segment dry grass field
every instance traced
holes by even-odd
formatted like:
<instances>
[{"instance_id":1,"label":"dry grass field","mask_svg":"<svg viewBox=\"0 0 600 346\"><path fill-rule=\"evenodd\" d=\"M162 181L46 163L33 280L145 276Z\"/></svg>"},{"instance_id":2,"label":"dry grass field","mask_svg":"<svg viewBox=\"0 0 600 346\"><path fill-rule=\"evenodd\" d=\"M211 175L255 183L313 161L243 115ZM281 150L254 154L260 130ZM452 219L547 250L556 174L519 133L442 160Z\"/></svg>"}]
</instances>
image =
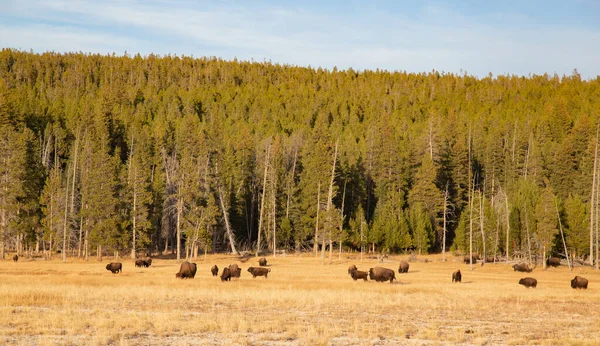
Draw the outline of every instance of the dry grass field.
<instances>
[{"instance_id":1,"label":"dry grass field","mask_svg":"<svg viewBox=\"0 0 600 346\"><path fill-rule=\"evenodd\" d=\"M301 256L267 257L271 271L268 279L261 277L253 279L246 269L257 264L255 257L244 263L238 257L218 255L197 259L198 271L195 279L181 280L174 277L180 265L173 260L154 259L151 268L135 268L132 260L122 258L124 268L122 274L112 274L104 268L110 260L88 262L72 260L67 262L20 259L18 263L0 260L0 344L17 345L52 345L56 344L91 345L415 345L527 344L562 345L600 344L600 273L588 267L578 267L571 272L565 267L543 270L539 267L529 274L514 272L509 264L487 264L472 271L455 256L443 263L440 256L421 257L411 263L408 274L397 274L398 263L407 256L390 257L381 265L374 259L366 259L361 263L355 254L343 254L343 259L324 265L308 253ZM356 264L361 271L379 265L396 270L397 284L353 281L347 273L349 264ZM221 268L236 262L243 269L241 278L224 283L210 275L210 267L215 263ZM570 281L577 274L590 280L588 290L577 291L570 288ZM518 284L518 279L525 276L537 277L538 287L530 290ZM463 272L463 283L451 284L451 273L458 268Z\"/></svg>"}]
</instances>

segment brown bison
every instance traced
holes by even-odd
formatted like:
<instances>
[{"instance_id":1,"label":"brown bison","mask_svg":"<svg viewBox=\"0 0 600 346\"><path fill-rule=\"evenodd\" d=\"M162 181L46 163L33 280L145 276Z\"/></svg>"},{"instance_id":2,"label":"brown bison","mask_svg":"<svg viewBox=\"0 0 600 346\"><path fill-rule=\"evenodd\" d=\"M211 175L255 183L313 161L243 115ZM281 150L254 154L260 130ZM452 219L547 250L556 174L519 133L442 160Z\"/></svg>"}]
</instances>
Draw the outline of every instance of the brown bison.
<instances>
[{"instance_id":1,"label":"brown bison","mask_svg":"<svg viewBox=\"0 0 600 346\"><path fill-rule=\"evenodd\" d=\"M351 274L352 279L355 281L359 279L364 279L362 280L367 281L369 272L368 274L366 271L353 270Z\"/></svg>"},{"instance_id":2,"label":"brown bison","mask_svg":"<svg viewBox=\"0 0 600 346\"><path fill-rule=\"evenodd\" d=\"M395 274L393 270L391 269L380 267L376 267L374 268L370 268L369 271L370 279L375 281L380 282L390 281L391 284L395 278Z\"/></svg>"},{"instance_id":3,"label":"brown bison","mask_svg":"<svg viewBox=\"0 0 600 346\"><path fill-rule=\"evenodd\" d=\"M144 260L144 267L150 267L152 263L152 258L148 257Z\"/></svg>"},{"instance_id":4,"label":"brown bison","mask_svg":"<svg viewBox=\"0 0 600 346\"><path fill-rule=\"evenodd\" d=\"M549 267L558 267L561 265L560 260L560 258L553 257L546 259L546 265Z\"/></svg>"},{"instance_id":5,"label":"brown bison","mask_svg":"<svg viewBox=\"0 0 600 346\"><path fill-rule=\"evenodd\" d=\"M485 260L485 262L489 263L493 263L499 260L498 259L496 256L487 256Z\"/></svg>"},{"instance_id":6,"label":"brown bison","mask_svg":"<svg viewBox=\"0 0 600 346\"><path fill-rule=\"evenodd\" d=\"M405 261L401 261L399 265L398 272L401 273L407 273L409 269L409 263Z\"/></svg>"},{"instance_id":7,"label":"brown bison","mask_svg":"<svg viewBox=\"0 0 600 346\"><path fill-rule=\"evenodd\" d=\"M588 284L588 280L584 278L579 276L575 276L575 278L571 280L571 287L574 289L587 289Z\"/></svg>"},{"instance_id":8,"label":"brown bison","mask_svg":"<svg viewBox=\"0 0 600 346\"><path fill-rule=\"evenodd\" d=\"M267 259L263 257L261 258L260 258L258 262L259 262L259 266L267 266Z\"/></svg>"},{"instance_id":9,"label":"brown bison","mask_svg":"<svg viewBox=\"0 0 600 346\"><path fill-rule=\"evenodd\" d=\"M472 259L472 263L475 264L477 263L478 256L477 254L473 254ZM470 264L470 257L465 255L463 259L465 264Z\"/></svg>"},{"instance_id":10,"label":"brown bison","mask_svg":"<svg viewBox=\"0 0 600 346\"><path fill-rule=\"evenodd\" d=\"M356 265L353 265L349 266L348 270L348 274L351 275L352 272L356 270L357 270L357 269Z\"/></svg>"},{"instance_id":11,"label":"brown bison","mask_svg":"<svg viewBox=\"0 0 600 346\"><path fill-rule=\"evenodd\" d=\"M221 276L221 281L231 281L231 275L230 271L228 267L227 267L225 268L224 268L222 273Z\"/></svg>"},{"instance_id":12,"label":"brown bison","mask_svg":"<svg viewBox=\"0 0 600 346\"><path fill-rule=\"evenodd\" d=\"M107 263L106 270L109 270L114 274L121 272L122 272L122 263L118 262L112 262L108 264Z\"/></svg>"},{"instance_id":13,"label":"brown bison","mask_svg":"<svg viewBox=\"0 0 600 346\"><path fill-rule=\"evenodd\" d=\"M188 262L184 262L180 264L180 269L178 273L176 273L176 278L180 278L182 279L189 278L194 278L197 270L197 264Z\"/></svg>"},{"instance_id":14,"label":"brown bison","mask_svg":"<svg viewBox=\"0 0 600 346\"><path fill-rule=\"evenodd\" d=\"M452 274L452 282L461 282L462 278L462 274L461 274L460 270L458 270Z\"/></svg>"},{"instance_id":15,"label":"brown bison","mask_svg":"<svg viewBox=\"0 0 600 346\"><path fill-rule=\"evenodd\" d=\"M257 276L263 276L266 278L268 278L268 273L272 270L269 268L253 267L249 267L247 271L251 273L254 279Z\"/></svg>"},{"instance_id":16,"label":"brown bison","mask_svg":"<svg viewBox=\"0 0 600 346\"><path fill-rule=\"evenodd\" d=\"M519 264L515 264L512 266L514 270L514 271L525 272L532 272L532 270L529 266L529 265L525 263L521 263Z\"/></svg>"},{"instance_id":17,"label":"brown bison","mask_svg":"<svg viewBox=\"0 0 600 346\"><path fill-rule=\"evenodd\" d=\"M229 267L230 274L232 278L239 278L241 275L241 268L239 268L237 264L231 264Z\"/></svg>"},{"instance_id":18,"label":"brown bison","mask_svg":"<svg viewBox=\"0 0 600 346\"><path fill-rule=\"evenodd\" d=\"M142 260L139 259L135 261L135 267L143 267L145 266L145 262L146 261Z\"/></svg>"},{"instance_id":19,"label":"brown bison","mask_svg":"<svg viewBox=\"0 0 600 346\"><path fill-rule=\"evenodd\" d=\"M12 259L13 259L14 262L17 262L19 258L20 257L16 254L15 254Z\"/></svg>"},{"instance_id":20,"label":"brown bison","mask_svg":"<svg viewBox=\"0 0 600 346\"><path fill-rule=\"evenodd\" d=\"M218 271L219 269L217 265L214 265L211 269L212 276L218 276Z\"/></svg>"},{"instance_id":21,"label":"brown bison","mask_svg":"<svg viewBox=\"0 0 600 346\"><path fill-rule=\"evenodd\" d=\"M524 286L528 288L531 287L536 288L537 284L537 280L535 278L529 277L525 277L527 278L522 278L519 280L519 284Z\"/></svg>"}]
</instances>

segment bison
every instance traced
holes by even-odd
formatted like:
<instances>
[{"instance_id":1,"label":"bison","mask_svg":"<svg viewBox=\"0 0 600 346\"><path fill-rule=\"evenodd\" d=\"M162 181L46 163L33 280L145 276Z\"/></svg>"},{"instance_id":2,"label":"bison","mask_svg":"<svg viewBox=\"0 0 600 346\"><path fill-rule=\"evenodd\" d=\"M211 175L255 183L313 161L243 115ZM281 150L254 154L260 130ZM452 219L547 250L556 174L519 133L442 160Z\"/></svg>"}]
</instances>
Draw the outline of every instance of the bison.
<instances>
[{"instance_id":1,"label":"bison","mask_svg":"<svg viewBox=\"0 0 600 346\"><path fill-rule=\"evenodd\" d=\"M391 269L380 267L376 267L374 268L370 268L369 271L370 279L379 282L384 282L389 280L391 284L395 278L395 274L393 270Z\"/></svg>"},{"instance_id":2,"label":"bison","mask_svg":"<svg viewBox=\"0 0 600 346\"><path fill-rule=\"evenodd\" d=\"M219 269L217 265L214 265L211 269L212 276L218 276L218 271Z\"/></svg>"},{"instance_id":3,"label":"bison","mask_svg":"<svg viewBox=\"0 0 600 346\"><path fill-rule=\"evenodd\" d=\"M227 267L225 268L224 268L222 273L221 276L221 281L231 281L231 275L230 271L228 267Z\"/></svg>"},{"instance_id":4,"label":"bison","mask_svg":"<svg viewBox=\"0 0 600 346\"><path fill-rule=\"evenodd\" d=\"M472 263L475 264L476 264L479 257L477 254L473 254L472 259ZM464 256L464 258L463 259L465 264L469 264L471 263L470 258L469 256Z\"/></svg>"},{"instance_id":5,"label":"bison","mask_svg":"<svg viewBox=\"0 0 600 346\"><path fill-rule=\"evenodd\" d=\"M462 274L461 274L460 270L458 270L452 274L452 282L461 282L462 278Z\"/></svg>"},{"instance_id":6,"label":"bison","mask_svg":"<svg viewBox=\"0 0 600 346\"><path fill-rule=\"evenodd\" d=\"M12 259L13 259L14 262L17 262L19 258L20 257L16 254L15 254Z\"/></svg>"},{"instance_id":7,"label":"bison","mask_svg":"<svg viewBox=\"0 0 600 346\"><path fill-rule=\"evenodd\" d=\"M182 279L189 278L194 278L197 270L197 264L188 262L184 262L180 264L180 269L178 273L176 273L176 278L180 278Z\"/></svg>"},{"instance_id":8,"label":"bison","mask_svg":"<svg viewBox=\"0 0 600 346\"><path fill-rule=\"evenodd\" d=\"M270 268L250 267L249 267L247 271L251 273L254 279L257 276L263 276L266 278L268 278L268 274L271 270Z\"/></svg>"},{"instance_id":9,"label":"bison","mask_svg":"<svg viewBox=\"0 0 600 346\"><path fill-rule=\"evenodd\" d=\"M400 273L407 273L409 269L409 263L405 261L401 261L399 266L398 271Z\"/></svg>"},{"instance_id":10,"label":"bison","mask_svg":"<svg viewBox=\"0 0 600 346\"><path fill-rule=\"evenodd\" d=\"M560 258L553 257L546 259L546 265L549 267L559 267L561 263L560 262Z\"/></svg>"},{"instance_id":11,"label":"bison","mask_svg":"<svg viewBox=\"0 0 600 346\"><path fill-rule=\"evenodd\" d=\"M239 268L237 264L232 264L228 267L229 269L229 271L232 278L239 278L241 275L241 268Z\"/></svg>"},{"instance_id":12,"label":"bison","mask_svg":"<svg viewBox=\"0 0 600 346\"><path fill-rule=\"evenodd\" d=\"M574 289L587 289L588 284L588 280L584 278L579 276L575 276L575 278L571 280L571 287Z\"/></svg>"},{"instance_id":13,"label":"bison","mask_svg":"<svg viewBox=\"0 0 600 346\"><path fill-rule=\"evenodd\" d=\"M521 263L519 264L515 264L512 266L514 270L514 271L525 272L532 272L532 270L529 266L529 265L525 263Z\"/></svg>"},{"instance_id":14,"label":"bison","mask_svg":"<svg viewBox=\"0 0 600 346\"><path fill-rule=\"evenodd\" d=\"M493 263L497 261L498 260L496 256L487 256L485 260L485 262L489 263Z\"/></svg>"},{"instance_id":15,"label":"bison","mask_svg":"<svg viewBox=\"0 0 600 346\"><path fill-rule=\"evenodd\" d=\"M144 260L144 267L150 267L152 263L152 258L148 257Z\"/></svg>"},{"instance_id":16,"label":"bison","mask_svg":"<svg viewBox=\"0 0 600 346\"><path fill-rule=\"evenodd\" d=\"M357 270L357 269L356 265L352 265L350 266L349 266L348 270L348 274L351 275L353 271Z\"/></svg>"},{"instance_id":17,"label":"bison","mask_svg":"<svg viewBox=\"0 0 600 346\"><path fill-rule=\"evenodd\" d=\"M146 265L144 264L146 264L144 260L141 260L139 259L135 261L135 267L142 267Z\"/></svg>"},{"instance_id":18,"label":"bison","mask_svg":"<svg viewBox=\"0 0 600 346\"><path fill-rule=\"evenodd\" d=\"M519 280L519 284L524 286L528 288L531 287L536 288L537 284L537 280L535 278L529 277L525 277L527 278L522 278Z\"/></svg>"},{"instance_id":19,"label":"bison","mask_svg":"<svg viewBox=\"0 0 600 346\"><path fill-rule=\"evenodd\" d=\"M111 272L114 274L121 272L122 272L122 263L118 262L112 262L108 264L107 263L106 270L112 271Z\"/></svg>"},{"instance_id":20,"label":"bison","mask_svg":"<svg viewBox=\"0 0 600 346\"><path fill-rule=\"evenodd\" d=\"M261 258L260 258L258 262L259 264L259 266L267 266L267 259L263 257Z\"/></svg>"},{"instance_id":21,"label":"bison","mask_svg":"<svg viewBox=\"0 0 600 346\"><path fill-rule=\"evenodd\" d=\"M365 271L354 270L351 274L352 279L355 281L359 279L364 279L362 280L367 281L368 275L368 274L370 274Z\"/></svg>"}]
</instances>

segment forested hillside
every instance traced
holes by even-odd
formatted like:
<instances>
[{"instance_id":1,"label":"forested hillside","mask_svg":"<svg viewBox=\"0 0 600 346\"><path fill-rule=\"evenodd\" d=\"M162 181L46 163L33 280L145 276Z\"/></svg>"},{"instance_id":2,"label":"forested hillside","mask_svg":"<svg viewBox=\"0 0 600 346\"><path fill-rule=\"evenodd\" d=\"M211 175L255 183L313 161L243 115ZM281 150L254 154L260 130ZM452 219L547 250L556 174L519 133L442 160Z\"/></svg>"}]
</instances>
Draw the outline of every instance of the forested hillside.
<instances>
[{"instance_id":1,"label":"forested hillside","mask_svg":"<svg viewBox=\"0 0 600 346\"><path fill-rule=\"evenodd\" d=\"M5 49L0 54L0 229L2 257L5 250L24 252L61 251L63 255L88 257L100 250L142 255L148 252L173 251L182 257L198 252L283 249L309 251L336 249L384 252L441 252L443 247L467 253L472 232L474 251L488 255L563 254L561 227L569 250L581 257L588 256L599 217L589 214L599 199L594 176L598 121L600 116L600 79L583 81L575 71L571 76L491 76L483 78L434 72L418 74L381 71L334 71L254 62L225 61L215 58L116 56L77 54L37 54Z\"/></svg>"}]
</instances>

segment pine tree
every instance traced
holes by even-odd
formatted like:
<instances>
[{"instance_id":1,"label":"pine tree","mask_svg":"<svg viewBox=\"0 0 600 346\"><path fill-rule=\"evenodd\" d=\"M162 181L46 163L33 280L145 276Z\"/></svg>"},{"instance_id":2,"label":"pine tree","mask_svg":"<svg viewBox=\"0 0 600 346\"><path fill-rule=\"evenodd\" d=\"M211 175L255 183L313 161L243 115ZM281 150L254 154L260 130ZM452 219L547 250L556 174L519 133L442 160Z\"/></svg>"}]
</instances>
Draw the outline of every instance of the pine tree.
<instances>
[{"instance_id":1,"label":"pine tree","mask_svg":"<svg viewBox=\"0 0 600 346\"><path fill-rule=\"evenodd\" d=\"M431 242L433 235L433 230L432 217L423 207L421 203L418 202L411 206L411 224L413 244L419 253L427 254L431 246Z\"/></svg>"},{"instance_id":2,"label":"pine tree","mask_svg":"<svg viewBox=\"0 0 600 346\"><path fill-rule=\"evenodd\" d=\"M547 187L542 190L539 200L538 199L535 211L536 221L536 235L541 249L544 262L547 255L551 253L553 240L558 233L556 209L555 208L555 197L551 188Z\"/></svg>"},{"instance_id":3,"label":"pine tree","mask_svg":"<svg viewBox=\"0 0 600 346\"><path fill-rule=\"evenodd\" d=\"M578 257L584 257L585 255L589 255L589 211L582 199L579 195L571 195L564 201L564 225L566 229L566 235L568 246L573 248L575 253L574 255Z\"/></svg>"},{"instance_id":4,"label":"pine tree","mask_svg":"<svg viewBox=\"0 0 600 346\"><path fill-rule=\"evenodd\" d=\"M17 225L20 222L19 217L19 211L21 207L21 200L25 194L25 190L23 183L25 180L26 168L26 140L25 135L14 130L8 125L0 124L0 258L4 258L5 247L8 240L16 235Z\"/></svg>"}]
</instances>

